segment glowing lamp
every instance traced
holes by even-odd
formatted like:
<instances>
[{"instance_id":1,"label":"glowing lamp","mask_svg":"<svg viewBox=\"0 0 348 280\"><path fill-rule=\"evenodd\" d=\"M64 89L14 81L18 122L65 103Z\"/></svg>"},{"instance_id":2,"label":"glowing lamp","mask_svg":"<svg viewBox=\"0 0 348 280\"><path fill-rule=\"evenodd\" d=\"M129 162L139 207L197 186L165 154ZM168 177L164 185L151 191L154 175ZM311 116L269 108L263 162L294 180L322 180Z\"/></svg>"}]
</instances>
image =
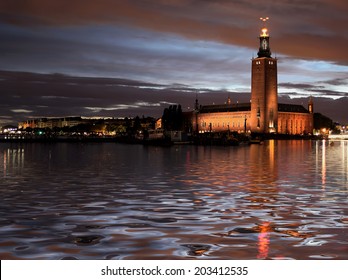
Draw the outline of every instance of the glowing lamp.
<instances>
[{"instance_id":1,"label":"glowing lamp","mask_svg":"<svg viewBox=\"0 0 348 280\"><path fill-rule=\"evenodd\" d=\"M268 36L267 31L268 33L268 29L267 28L263 28L261 29L262 33L261 36L263 37L267 37Z\"/></svg>"}]
</instances>

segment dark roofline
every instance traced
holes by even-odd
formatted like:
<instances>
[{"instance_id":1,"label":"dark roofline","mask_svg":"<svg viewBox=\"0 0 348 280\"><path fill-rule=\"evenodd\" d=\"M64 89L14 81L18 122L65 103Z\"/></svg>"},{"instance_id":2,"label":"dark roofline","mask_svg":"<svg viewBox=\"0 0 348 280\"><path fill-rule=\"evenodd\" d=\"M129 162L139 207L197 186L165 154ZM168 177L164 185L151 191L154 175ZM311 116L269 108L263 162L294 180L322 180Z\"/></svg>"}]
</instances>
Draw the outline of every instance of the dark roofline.
<instances>
[{"instance_id":1,"label":"dark roofline","mask_svg":"<svg viewBox=\"0 0 348 280\"><path fill-rule=\"evenodd\" d=\"M278 106L278 112L283 112L300 113L309 113L309 111L302 105L291 104L287 104L279 103Z\"/></svg>"},{"instance_id":2,"label":"dark roofline","mask_svg":"<svg viewBox=\"0 0 348 280\"><path fill-rule=\"evenodd\" d=\"M229 112L246 111L250 111L251 109L251 104L249 103L235 103L233 104L229 104L209 105L205 105L200 107L199 110L200 113L205 113L224 112Z\"/></svg>"},{"instance_id":3,"label":"dark roofline","mask_svg":"<svg viewBox=\"0 0 348 280\"><path fill-rule=\"evenodd\" d=\"M250 111L251 111L251 103L236 103L232 104L226 104L210 105L206 105L200 106L199 111L199 113L208 113L229 112ZM302 105L292 104L287 104L279 103L278 106L278 112L300 113L307 113L308 115L309 111Z\"/></svg>"}]
</instances>

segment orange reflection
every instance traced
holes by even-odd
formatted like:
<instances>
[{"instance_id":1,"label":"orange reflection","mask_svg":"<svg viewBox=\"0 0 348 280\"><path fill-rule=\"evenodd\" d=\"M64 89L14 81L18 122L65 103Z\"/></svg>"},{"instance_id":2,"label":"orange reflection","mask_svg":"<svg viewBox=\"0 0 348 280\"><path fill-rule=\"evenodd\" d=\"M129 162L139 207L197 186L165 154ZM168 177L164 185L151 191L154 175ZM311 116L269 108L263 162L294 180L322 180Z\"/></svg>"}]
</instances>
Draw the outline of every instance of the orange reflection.
<instances>
[{"instance_id":1,"label":"orange reflection","mask_svg":"<svg viewBox=\"0 0 348 280\"><path fill-rule=\"evenodd\" d=\"M22 170L24 166L24 148L19 147L17 148L8 148L4 150L3 159L3 170L4 176L7 176L9 171L10 173L12 169L15 169Z\"/></svg>"},{"instance_id":2,"label":"orange reflection","mask_svg":"<svg viewBox=\"0 0 348 280\"><path fill-rule=\"evenodd\" d=\"M326 179L326 142L327 141L323 140L322 149L322 183L323 187L325 187Z\"/></svg>"},{"instance_id":3,"label":"orange reflection","mask_svg":"<svg viewBox=\"0 0 348 280\"><path fill-rule=\"evenodd\" d=\"M270 170L273 171L274 171L275 167L275 140L269 140L269 156Z\"/></svg>"},{"instance_id":4,"label":"orange reflection","mask_svg":"<svg viewBox=\"0 0 348 280\"><path fill-rule=\"evenodd\" d=\"M257 258L260 259L264 259L268 257L270 241L270 231L272 230L270 224L270 222L264 222L259 226L260 232L258 236L258 253Z\"/></svg>"},{"instance_id":5,"label":"orange reflection","mask_svg":"<svg viewBox=\"0 0 348 280\"><path fill-rule=\"evenodd\" d=\"M278 171L277 164L278 156L276 152L276 146L279 144L273 140L269 140L263 145L253 145L249 147L251 161L253 164L249 166L250 177L252 177L253 182L257 184L257 185L261 182L269 185L270 187L278 178Z\"/></svg>"}]
</instances>

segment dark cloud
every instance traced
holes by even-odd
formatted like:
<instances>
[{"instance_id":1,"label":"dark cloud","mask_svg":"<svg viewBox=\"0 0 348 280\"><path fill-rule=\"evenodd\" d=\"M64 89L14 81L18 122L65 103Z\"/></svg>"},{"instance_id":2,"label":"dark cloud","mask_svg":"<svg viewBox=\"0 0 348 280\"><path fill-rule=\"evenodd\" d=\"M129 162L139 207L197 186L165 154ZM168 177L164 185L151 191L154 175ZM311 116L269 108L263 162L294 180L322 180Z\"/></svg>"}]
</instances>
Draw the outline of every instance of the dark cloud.
<instances>
[{"instance_id":1,"label":"dark cloud","mask_svg":"<svg viewBox=\"0 0 348 280\"><path fill-rule=\"evenodd\" d=\"M323 81L318 84L291 83L279 83L278 85L281 92L286 95L290 95L294 97L298 96L309 95L319 96L326 97L331 97L335 99L342 97L348 97L348 92L343 90L346 90L346 85L348 85L348 78L336 78L338 79L326 80ZM336 89L331 89L326 85L336 86ZM291 93L286 90L291 89Z\"/></svg>"},{"instance_id":2,"label":"dark cloud","mask_svg":"<svg viewBox=\"0 0 348 280\"><path fill-rule=\"evenodd\" d=\"M348 73L346 78L338 78L330 80L325 81L326 84L331 85L339 86L344 85L348 85Z\"/></svg>"},{"instance_id":3,"label":"dark cloud","mask_svg":"<svg viewBox=\"0 0 348 280\"><path fill-rule=\"evenodd\" d=\"M316 92L321 93L326 96L328 97L332 96L331 97L341 98L339 97L348 97L348 92L338 91L329 90L325 89L326 90L316 90Z\"/></svg>"},{"instance_id":4,"label":"dark cloud","mask_svg":"<svg viewBox=\"0 0 348 280\"><path fill-rule=\"evenodd\" d=\"M14 71L21 71L45 73L59 72L75 76L117 77L130 79L171 83L193 81L197 84L208 83L212 86L236 79L236 83L247 79L239 74L242 73L247 74L248 69L243 61L245 56L242 50L232 46L228 46L212 42L198 41L187 41L180 37L172 37L162 34L145 31L141 29L130 29L118 27L100 26L63 29L55 27L50 28L38 27L34 31L16 27L0 27L0 35L4 40L4 44L0 44L0 58L2 62L2 69ZM231 74L235 65L239 65L235 76ZM241 67L246 70L241 72Z\"/></svg>"},{"instance_id":5,"label":"dark cloud","mask_svg":"<svg viewBox=\"0 0 348 280\"><path fill-rule=\"evenodd\" d=\"M300 84L292 83L288 82L290 83L280 83L277 85L281 88L293 89L310 90L310 91L323 88L323 86L309 84L305 84L301 83Z\"/></svg>"},{"instance_id":6,"label":"dark cloud","mask_svg":"<svg viewBox=\"0 0 348 280\"><path fill-rule=\"evenodd\" d=\"M162 115L163 109L171 104L182 104L183 108L192 108L197 93L203 103L213 100L220 102L227 99L228 93L221 91L214 91L206 89L198 90L183 85L177 86L155 84L122 79L102 78L76 77L58 74L41 74L1 71L0 76L0 108L2 115L6 116L6 121L17 122L31 117L54 116L70 116L83 115L88 116L99 115L116 117L146 115L157 117Z\"/></svg>"},{"instance_id":7,"label":"dark cloud","mask_svg":"<svg viewBox=\"0 0 348 280\"><path fill-rule=\"evenodd\" d=\"M348 24L347 12L348 6L344 1L315 0L284 0L276 1L272 0L260 1L243 0L235 1L195 1L191 0L169 1L153 0L135 1L125 0L113 1L107 0L91 1L81 0L69 1L65 0L47 1L43 0L15 1L7 0L0 3L1 21L24 26L57 25L63 26L97 24L123 24L145 28L155 31L178 34L190 38L223 42L248 47L255 47L254 36L257 19L261 16L267 15L271 17L270 28L273 34L277 52L292 56L335 61L347 65L346 47L348 43L348 37L345 29Z\"/></svg>"}]
</instances>

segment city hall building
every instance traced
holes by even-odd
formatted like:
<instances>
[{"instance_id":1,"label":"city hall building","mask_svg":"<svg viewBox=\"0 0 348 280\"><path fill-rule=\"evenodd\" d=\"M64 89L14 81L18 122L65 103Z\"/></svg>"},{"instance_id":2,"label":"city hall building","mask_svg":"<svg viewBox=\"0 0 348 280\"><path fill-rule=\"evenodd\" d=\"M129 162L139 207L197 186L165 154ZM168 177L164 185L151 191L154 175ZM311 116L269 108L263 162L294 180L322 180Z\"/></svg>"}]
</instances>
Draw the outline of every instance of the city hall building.
<instances>
[{"instance_id":1,"label":"city hall building","mask_svg":"<svg viewBox=\"0 0 348 280\"><path fill-rule=\"evenodd\" d=\"M310 97L307 109L301 105L285 104L278 103L277 63L277 59L271 56L270 43L269 36L267 28L262 28L259 38L260 45L257 58L252 58L251 75L251 99L250 103L232 103L229 97L225 104L199 106L197 98L191 120L193 131L200 133L209 132L230 131L260 133L268 133L291 134L291 135L313 133L313 103Z\"/></svg>"}]
</instances>

